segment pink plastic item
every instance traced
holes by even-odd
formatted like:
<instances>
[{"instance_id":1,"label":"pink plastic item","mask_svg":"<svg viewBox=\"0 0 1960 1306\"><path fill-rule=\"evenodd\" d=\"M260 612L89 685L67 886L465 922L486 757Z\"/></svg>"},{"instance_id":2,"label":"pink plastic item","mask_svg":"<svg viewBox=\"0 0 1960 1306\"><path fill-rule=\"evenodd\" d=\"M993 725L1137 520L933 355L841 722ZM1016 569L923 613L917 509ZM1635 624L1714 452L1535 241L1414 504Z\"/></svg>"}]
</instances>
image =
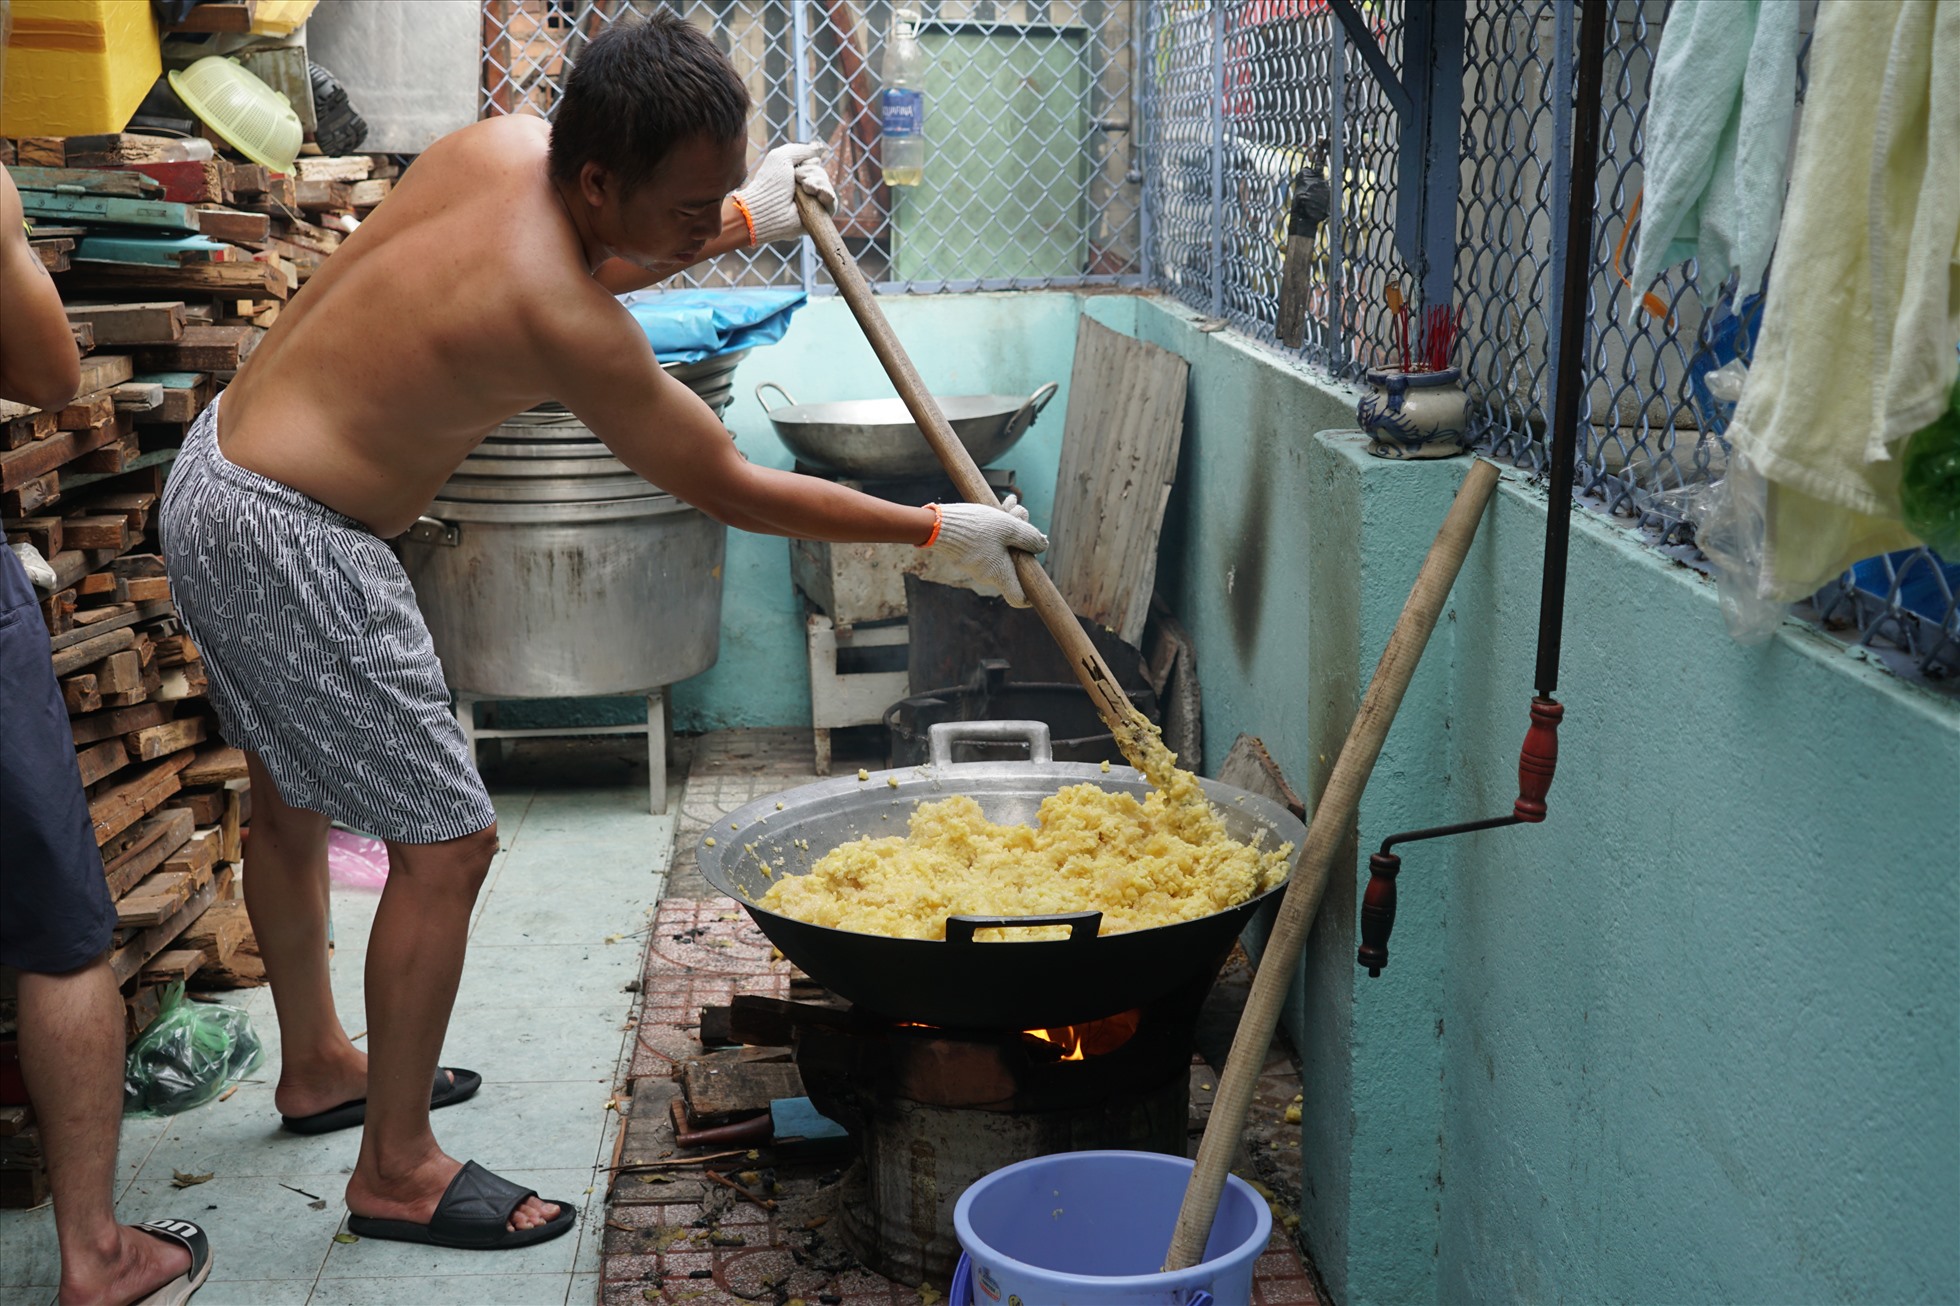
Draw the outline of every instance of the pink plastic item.
<instances>
[{"instance_id":1,"label":"pink plastic item","mask_svg":"<svg viewBox=\"0 0 1960 1306\"><path fill-rule=\"evenodd\" d=\"M380 840L335 828L329 831L328 850L330 879L333 884L349 888L379 890L385 886L389 868L386 845Z\"/></svg>"}]
</instances>

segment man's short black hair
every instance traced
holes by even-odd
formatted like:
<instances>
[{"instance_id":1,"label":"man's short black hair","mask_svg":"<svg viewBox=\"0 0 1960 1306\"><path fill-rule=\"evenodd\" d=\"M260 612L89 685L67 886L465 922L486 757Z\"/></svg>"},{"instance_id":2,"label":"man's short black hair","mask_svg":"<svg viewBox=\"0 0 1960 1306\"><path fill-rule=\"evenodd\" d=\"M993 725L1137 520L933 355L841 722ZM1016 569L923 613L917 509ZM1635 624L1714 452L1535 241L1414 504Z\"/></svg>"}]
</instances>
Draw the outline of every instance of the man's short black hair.
<instances>
[{"instance_id":1,"label":"man's short black hair","mask_svg":"<svg viewBox=\"0 0 1960 1306\"><path fill-rule=\"evenodd\" d=\"M553 179L572 184L587 161L597 162L613 173L628 194L646 180L673 145L700 135L722 143L742 137L751 103L748 92L732 64L707 35L671 12L659 11L641 21L621 20L592 38L569 75L553 119L548 166Z\"/></svg>"}]
</instances>

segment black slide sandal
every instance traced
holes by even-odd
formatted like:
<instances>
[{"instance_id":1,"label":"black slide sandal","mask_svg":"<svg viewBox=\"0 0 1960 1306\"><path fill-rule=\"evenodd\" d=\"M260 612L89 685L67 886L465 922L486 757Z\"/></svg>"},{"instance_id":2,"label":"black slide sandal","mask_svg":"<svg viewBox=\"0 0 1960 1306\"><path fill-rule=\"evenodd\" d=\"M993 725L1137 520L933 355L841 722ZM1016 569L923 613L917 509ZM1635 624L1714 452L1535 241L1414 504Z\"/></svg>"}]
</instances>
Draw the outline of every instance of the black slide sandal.
<instances>
[{"instance_id":1,"label":"black slide sandal","mask_svg":"<svg viewBox=\"0 0 1960 1306\"><path fill-rule=\"evenodd\" d=\"M356 1099L324 1111L304 1116L281 1116L282 1128L289 1133L316 1135L364 1125L367 1099ZM482 1085L482 1077L474 1071L438 1066L432 1086L430 1105L432 1110L457 1104L471 1098Z\"/></svg>"},{"instance_id":2,"label":"black slide sandal","mask_svg":"<svg viewBox=\"0 0 1960 1306\"><path fill-rule=\"evenodd\" d=\"M151 1236L183 1246L190 1253L191 1263L187 1271L139 1300L136 1306L182 1306L206 1281L211 1273L212 1259L208 1239L201 1227L191 1222L171 1219L162 1219L132 1226L137 1230Z\"/></svg>"},{"instance_id":3,"label":"black slide sandal","mask_svg":"<svg viewBox=\"0 0 1960 1306\"><path fill-rule=\"evenodd\" d=\"M574 1205L561 1199L546 1199L559 1207L559 1214L544 1225L514 1231L506 1226L512 1213L529 1198L537 1195L534 1190L522 1188L472 1162L466 1162L441 1197L429 1224L349 1214L347 1228L355 1236L469 1250L506 1250L539 1244L568 1232L578 1222Z\"/></svg>"}]
</instances>

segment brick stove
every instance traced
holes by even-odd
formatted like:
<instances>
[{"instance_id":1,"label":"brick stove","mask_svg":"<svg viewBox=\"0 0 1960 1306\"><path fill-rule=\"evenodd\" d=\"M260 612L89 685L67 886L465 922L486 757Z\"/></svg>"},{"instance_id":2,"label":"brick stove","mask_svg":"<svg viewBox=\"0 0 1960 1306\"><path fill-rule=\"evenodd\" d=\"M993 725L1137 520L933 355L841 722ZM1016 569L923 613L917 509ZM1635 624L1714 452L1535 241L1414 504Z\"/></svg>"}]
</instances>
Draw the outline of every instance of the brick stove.
<instances>
[{"instance_id":1,"label":"brick stove","mask_svg":"<svg viewBox=\"0 0 1960 1306\"><path fill-rule=\"evenodd\" d=\"M1063 1029L955 1030L895 1022L854 1008L738 996L731 1011L731 1032L740 1044L788 1047L815 1107L850 1131L858 1153L840 1188L839 1233L866 1265L903 1284L946 1280L960 1255L952 1218L954 1202L969 1184L998 1168L1036 1155L1096 1148L1127 1148L1185 1154L1195 1024L1211 977L1142 1009Z\"/></svg>"}]
</instances>

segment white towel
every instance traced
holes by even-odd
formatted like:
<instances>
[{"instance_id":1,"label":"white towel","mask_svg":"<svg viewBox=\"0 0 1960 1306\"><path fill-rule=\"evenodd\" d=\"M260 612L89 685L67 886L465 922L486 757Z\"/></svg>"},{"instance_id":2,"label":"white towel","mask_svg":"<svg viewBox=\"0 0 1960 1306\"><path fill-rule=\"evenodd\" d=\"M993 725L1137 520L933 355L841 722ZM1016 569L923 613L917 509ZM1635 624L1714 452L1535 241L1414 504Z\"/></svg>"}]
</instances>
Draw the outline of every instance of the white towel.
<instances>
[{"instance_id":1,"label":"white towel","mask_svg":"<svg viewBox=\"0 0 1960 1306\"><path fill-rule=\"evenodd\" d=\"M1800 47L1799 0L1677 0L1666 19L1656 55L1644 127L1645 145L1641 227L1631 275L1636 294L1645 291L1665 267L1695 257L1699 284L1711 290L1737 270L1745 293L1756 289L1768 265L1783 204Z\"/></svg>"},{"instance_id":2,"label":"white towel","mask_svg":"<svg viewBox=\"0 0 1960 1306\"><path fill-rule=\"evenodd\" d=\"M1822 0L1811 52L1809 84L1791 183L1754 360L1728 435L1738 459L1768 480L1762 596L1782 600L1800 599L1860 559L1917 543L1899 523L1897 442L1939 415L1956 371L1955 343L1960 341L1960 3L1931 0Z\"/></svg>"}]
</instances>

